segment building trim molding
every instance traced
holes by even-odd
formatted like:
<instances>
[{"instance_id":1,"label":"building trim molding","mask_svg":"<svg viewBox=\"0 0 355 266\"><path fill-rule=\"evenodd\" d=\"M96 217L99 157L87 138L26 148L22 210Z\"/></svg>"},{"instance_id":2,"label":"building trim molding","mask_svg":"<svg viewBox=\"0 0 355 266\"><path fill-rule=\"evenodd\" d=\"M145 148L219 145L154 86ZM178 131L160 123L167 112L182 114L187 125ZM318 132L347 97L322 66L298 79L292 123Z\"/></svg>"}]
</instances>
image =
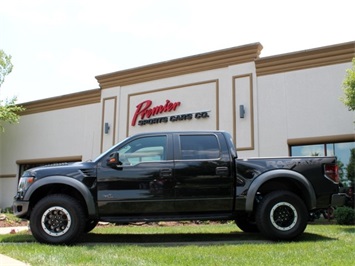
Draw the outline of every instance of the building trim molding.
<instances>
[{"instance_id":1,"label":"building trim molding","mask_svg":"<svg viewBox=\"0 0 355 266\"><path fill-rule=\"evenodd\" d=\"M104 132L105 122L104 120L105 116L105 112L106 102L111 101L111 100L114 101L114 106L113 121L113 125L111 125L112 131L113 131L112 136L112 140L111 145L112 147L115 143L117 122L117 112L118 114L117 107L117 96L112 96L114 97L109 97L105 98L102 100L102 104L101 129L101 145L100 150L101 154L103 152L104 138Z\"/></svg>"},{"instance_id":2,"label":"building trim molding","mask_svg":"<svg viewBox=\"0 0 355 266\"><path fill-rule=\"evenodd\" d=\"M249 120L250 126L250 145L247 147L237 147L237 151L242 151L253 150L255 149L254 128L254 112L253 79L253 75L254 74L250 73L248 74L240 75L232 77L233 83L232 93L233 101L233 131L232 136L235 144L236 142L237 144L237 135L238 129L236 124L237 118L237 112L238 114L236 103L236 91L237 89L236 84L236 80L240 78L248 78L249 80L249 96L250 100L248 104L250 107L250 116Z\"/></svg>"},{"instance_id":3,"label":"building trim molding","mask_svg":"<svg viewBox=\"0 0 355 266\"><path fill-rule=\"evenodd\" d=\"M347 142L351 142L355 141L355 135L353 134L347 134L343 135L323 136L318 137L302 138L288 139L286 143L290 146L308 145L319 144L330 143Z\"/></svg>"},{"instance_id":4,"label":"building trim molding","mask_svg":"<svg viewBox=\"0 0 355 266\"><path fill-rule=\"evenodd\" d=\"M130 134L129 129L130 131L130 121L131 97L137 96L138 95L142 95L171 90L178 89L205 84L210 84L215 83L215 93L216 97L215 101L216 107L216 122L215 129L219 131L219 80L217 79L211 79L213 80L208 80L192 83L182 84L178 86L169 87L157 89L152 89L152 90L134 93L128 94L127 101L127 113L126 111L127 117L126 132L126 136L127 138Z\"/></svg>"},{"instance_id":5,"label":"building trim molding","mask_svg":"<svg viewBox=\"0 0 355 266\"><path fill-rule=\"evenodd\" d=\"M52 163L71 162L75 162L82 161L82 156L80 155L76 156L58 157L46 158L28 159L21 160L17 160L16 162L18 165L25 164L44 164L48 163L48 164Z\"/></svg>"},{"instance_id":6,"label":"building trim molding","mask_svg":"<svg viewBox=\"0 0 355 266\"><path fill-rule=\"evenodd\" d=\"M324 66L336 64L345 63L351 62L355 55L355 41L351 42L345 43L340 44L291 53L286 54L267 57L263 58L259 58L255 60L257 76L260 76L292 71L304 69Z\"/></svg>"},{"instance_id":7,"label":"building trim molding","mask_svg":"<svg viewBox=\"0 0 355 266\"><path fill-rule=\"evenodd\" d=\"M225 67L232 65L249 62L255 62L256 70L256 77L292 71L343 63L350 63L355 56L355 41L344 43L302 51L295 52L281 55L259 58L260 53L263 47L260 43L249 44L197 55L154 64L111 73L102 75L96 77L102 89L134 84L149 81L202 71ZM86 91L19 104L27 109L19 114L25 115L55 110L74 107L101 102L101 89L95 89Z\"/></svg>"},{"instance_id":8,"label":"building trim molding","mask_svg":"<svg viewBox=\"0 0 355 266\"><path fill-rule=\"evenodd\" d=\"M176 76L210 70L248 62L254 62L256 58L258 58L263 46L259 42L247 45L235 47L197 55L163 62L144 66L96 76L101 88L105 89L119 86L123 86Z\"/></svg>"},{"instance_id":9,"label":"building trim molding","mask_svg":"<svg viewBox=\"0 0 355 266\"><path fill-rule=\"evenodd\" d=\"M16 176L16 174L0 174L0 178L15 178Z\"/></svg>"},{"instance_id":10,"label":"building trim molding","mask_svg":"<svg viewBox=\"0 0 355 266\"><path fill-rule=\"evenodd\" d=\"M28 102L21 105L27 109L19 114L21 115L25 115L43 112L61 109L75 107L89 104L100 103L101 99L101 89L95 89L93 90L85 91L56 97L40 100Z\"/></svg>"}]
</instances>

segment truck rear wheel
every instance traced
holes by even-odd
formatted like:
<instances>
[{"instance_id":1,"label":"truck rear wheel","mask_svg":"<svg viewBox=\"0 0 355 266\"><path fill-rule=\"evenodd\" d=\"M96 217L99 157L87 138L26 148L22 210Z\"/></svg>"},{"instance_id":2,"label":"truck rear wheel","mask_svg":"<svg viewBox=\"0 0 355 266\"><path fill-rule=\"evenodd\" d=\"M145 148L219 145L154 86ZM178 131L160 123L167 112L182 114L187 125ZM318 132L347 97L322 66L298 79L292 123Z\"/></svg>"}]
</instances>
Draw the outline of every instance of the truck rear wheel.
<instances>
[{"instance_id":1,"label":"truck rear wheel","mask_svg":"<svg viewBox=\"0 0 355 266\"><path fill-rule=\"evenodd\" d=\"M85 227L85 214L79 202L70 196L57 194L45 197L36 204L31 214L30 221L30 227L33 235L40 243L57 244L68 244L74 242L82 233Z\"/></svg>"},{"instance_id":2,"label":"truck rear wheel","mask_svg":"<svg viewBox=\"0 0 355 266\"><path fill-rule=\"evenodd\" d=\"M308 219L308 211L303 201L295 194L287 191L274 191L264 197L257 208L256 219L257 226L262 234L271 239L276 240L291 240L303 233L307 225Z\"/></svg>"}]
</instances>

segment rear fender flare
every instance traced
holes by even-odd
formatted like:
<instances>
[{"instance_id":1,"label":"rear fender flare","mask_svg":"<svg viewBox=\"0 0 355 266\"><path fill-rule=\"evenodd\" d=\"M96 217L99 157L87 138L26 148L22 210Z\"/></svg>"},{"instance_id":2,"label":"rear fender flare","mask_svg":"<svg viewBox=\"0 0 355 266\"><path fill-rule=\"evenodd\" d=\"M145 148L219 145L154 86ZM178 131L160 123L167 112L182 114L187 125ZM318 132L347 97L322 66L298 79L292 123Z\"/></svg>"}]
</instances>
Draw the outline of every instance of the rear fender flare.
<instances>
[{"instance_id":1,"label":"rear fender flare","mask_svg":"<svg viewBox=\"0 0 355 266\"><path fill-rule=\"evenodd\" d=\"M311 184L304 176L299 173L290 170L280 169L269 171L258 176L251 184L248 190L246 201L246 211L253 211L254 202L258 189L265 183L273 179L280 178L292 179L300 183L304 188L309 196L309 202L306 202L306 206L310 209L314 209L316 206L316 196L313 188Z\"/></svg>"}]
</instances>

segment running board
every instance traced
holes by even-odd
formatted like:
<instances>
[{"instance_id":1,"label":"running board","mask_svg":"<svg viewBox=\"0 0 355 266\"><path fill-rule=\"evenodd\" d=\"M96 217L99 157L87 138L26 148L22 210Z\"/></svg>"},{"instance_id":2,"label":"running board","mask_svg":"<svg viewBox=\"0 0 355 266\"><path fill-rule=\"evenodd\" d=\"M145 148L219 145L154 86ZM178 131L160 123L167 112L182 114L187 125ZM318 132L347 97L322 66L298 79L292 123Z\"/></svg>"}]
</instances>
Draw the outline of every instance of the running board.
<instances>
[{"instance_id":1,"label":"running board","mask_svg":"<svg viewBox=\"0 0 355 266\"><path fill-rule=\"evenodd\" d=\"M156 215L134 216L119 216L111 217L113 216L100 217L99 220L101 221L113 223L125 223L144 222L148 222L171 221L179 221L202 220L230 220L234 219L234 216L230 213L221 213L217 214L205 214L195 215L197 214L189 215Z\"/></svg>"}]
</instances>

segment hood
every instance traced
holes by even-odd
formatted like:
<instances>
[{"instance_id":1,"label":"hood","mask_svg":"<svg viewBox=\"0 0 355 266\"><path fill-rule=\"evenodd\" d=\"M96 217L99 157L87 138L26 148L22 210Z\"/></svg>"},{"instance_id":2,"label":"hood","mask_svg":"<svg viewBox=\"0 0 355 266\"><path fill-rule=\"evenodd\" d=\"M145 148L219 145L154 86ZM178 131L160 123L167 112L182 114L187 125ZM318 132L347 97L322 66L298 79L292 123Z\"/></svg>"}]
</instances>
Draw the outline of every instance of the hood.
<instances>
[{"instance_id":1,"label":"hood","mask_svg":"<svg viewBox=\"0 0 355 266\"><path fill-rule=\"evenodd\" d=\"M43 178L47 176L61 175L75 178L86 177L96 177L96 166L94 162L77 162L73 163L60 163L37 167L29 169L24 172L22 176L24 177L28 176L32 176L38 179Z\"/></svg>"}]
</instances>

